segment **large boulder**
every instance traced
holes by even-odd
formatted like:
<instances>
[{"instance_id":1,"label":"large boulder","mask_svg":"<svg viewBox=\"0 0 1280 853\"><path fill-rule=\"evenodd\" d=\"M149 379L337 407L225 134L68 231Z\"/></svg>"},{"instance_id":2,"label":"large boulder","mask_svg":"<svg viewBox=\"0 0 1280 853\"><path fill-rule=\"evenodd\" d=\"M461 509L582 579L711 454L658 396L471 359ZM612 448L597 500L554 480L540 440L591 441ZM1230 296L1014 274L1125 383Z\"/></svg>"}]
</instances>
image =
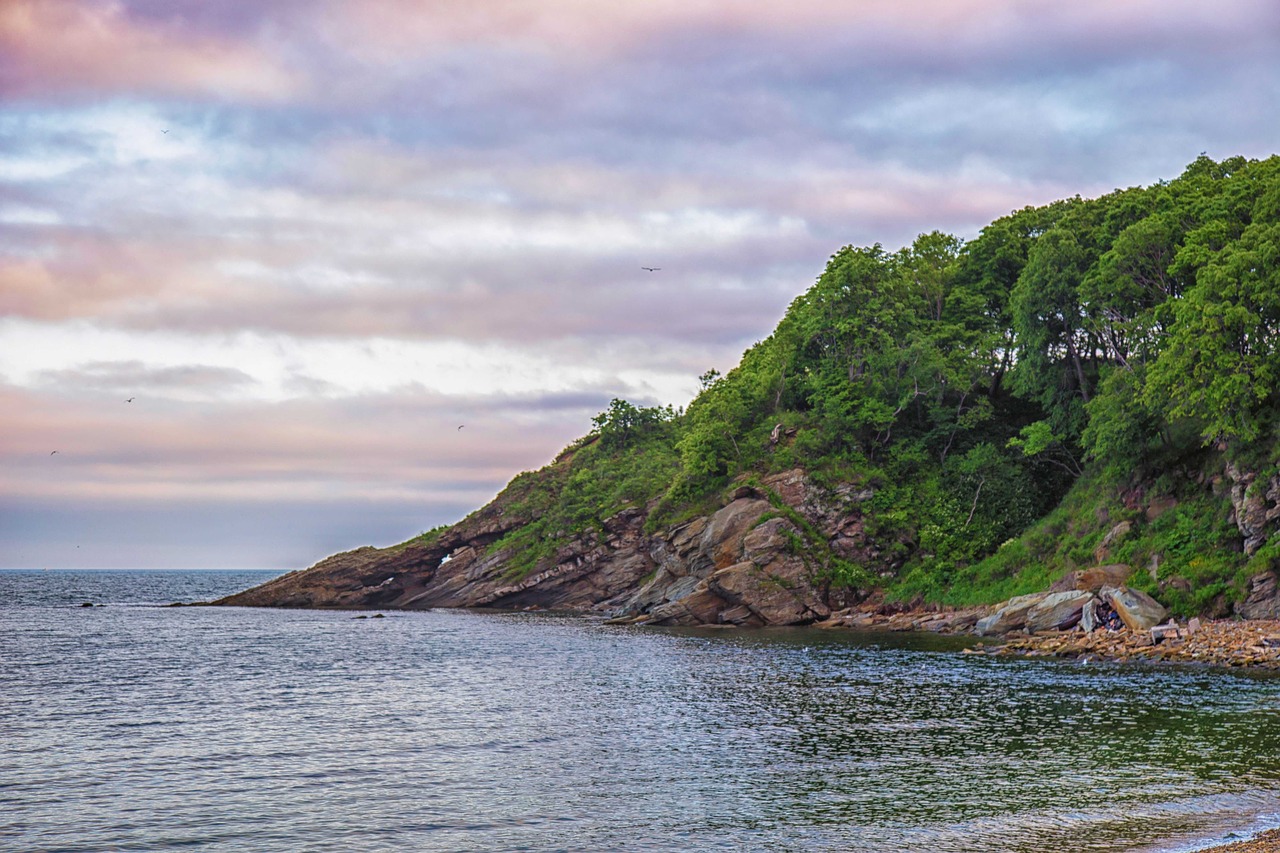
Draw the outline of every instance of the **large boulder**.
<instances>
[{"instance_id":1,"label":"large boulder","mask_svg":"<svg viewBox=\"0 0 1280 853\"><path fill-rule=\"evenodd\" d=\"M1075 626L1080 621L1083 608L1093 597L1093 593L1086 591L1066 591L1049 594L1027 611L1025 619L1025 627L1028 632L1055 630L1065 630Z\"/></svg>"},{"instance_id":2,"label":"large boulder","mask_svg":"<svg viewBox=\"0 0 1280 853\"><path fill-rule=\"evenodd\" d=\"M1126 627L1135 632L1147 631L1164 620L1168 614L1167 609L1145 593L1125 587L1106 587L1101 592L1101 597L1112 605Z\"/></svg>"},{"instance_id":3,"label":"large boulder","mask_svg":"<svg viewBox=\"0 0 1280 853\"><path fill-rule=\"evenodd\" d=\"M1097 598L1091 597L1084 605L1081 611L1079 626L1084 633L1091 633L1102 625L1098 610L1100 603Z\"/></svg>"},{"instance_id":4,"label":"large boulder","mask_svg":"<svg viewBox=\"0 0 1280 853\"><path fill-rule=\"evenodd\" d=\"M1027 613L1049 595L1048 593L1034 593L1013 598L996 606L991 615L979 620L975 626L975 633L981 636L1007 633L1025 627Z\"/></svg>"},{"instance_id":5,"label":"large boulder","mask_svg":"<svg viewBox=\"0 0 1280 853\"><path fill-rule=\"evenodd\" d=\"M1096 592L1105 587L1121 587L1133 572L1133 568L1126 564L1109 564L1093 567L1082 571L1076 580L1076 589L1085 591Z\"/></svg>"}]
</instances>

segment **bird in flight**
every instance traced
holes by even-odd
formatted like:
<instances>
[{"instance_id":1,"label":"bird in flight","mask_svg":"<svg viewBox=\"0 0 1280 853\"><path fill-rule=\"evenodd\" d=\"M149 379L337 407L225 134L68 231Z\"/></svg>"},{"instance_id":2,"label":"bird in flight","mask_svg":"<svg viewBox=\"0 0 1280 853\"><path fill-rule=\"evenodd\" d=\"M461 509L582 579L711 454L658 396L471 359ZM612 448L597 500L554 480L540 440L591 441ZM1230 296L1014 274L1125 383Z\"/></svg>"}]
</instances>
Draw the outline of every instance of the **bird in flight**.
<instances>
[{"instance_id":1,"label":"bird in flight","mask_svg":"<svg viewBox=\"0 0 1280 853\"><path fill-rule=\"evenodd\" d=\"M53 455L58 453L57 449L53 451L51 451L50 455Z\"/></svg>"},{"instance_id":2,"label":"bird in flight","mask_svg":"<svg viewBox=\"0 0 1280 853\"><path fill-rule=\"evenodd\" d=\"M161 133L166 134L170 131L166 129L163 129Z\"/></svg>"},{"instance_id":3,"label":"bird in flight","mask_svg":"<svg viewBox=\"0 0 1280 853\"><path fill-rule=\"evenodd\" d=\"M662 268L644 267L640 267L644 270L651 272L657 271L661 269Z\"/></svg>"},{"instance_id":4,"label":"bird in flight","mask_svg":"<svg viewBox=\"0 0 1280 853\"><path fill-rule=\"evenodd\" d=\"M457 428L457 430L461 430L465 425L459 425Z\"/></svg>"},{"instance_id":5,"label":"bird in flight","mask_svg":"<svg viewBox=\"0 0 1280 853\"><path fill-rule=\"evenodd\" d=\"M125 400L126 403L130 403L134 401L135 397L131 397Z\"/></svg>"}]
</instances>

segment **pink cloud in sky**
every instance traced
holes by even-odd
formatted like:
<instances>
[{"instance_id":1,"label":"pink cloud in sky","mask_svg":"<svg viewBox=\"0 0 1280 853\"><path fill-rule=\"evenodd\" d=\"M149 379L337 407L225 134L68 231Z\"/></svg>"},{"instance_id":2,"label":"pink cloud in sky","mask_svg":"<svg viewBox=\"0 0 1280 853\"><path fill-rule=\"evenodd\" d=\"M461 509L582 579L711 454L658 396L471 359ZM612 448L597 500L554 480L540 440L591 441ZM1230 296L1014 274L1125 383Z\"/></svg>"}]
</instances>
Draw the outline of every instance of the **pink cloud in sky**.
<instances>
[{"instance_id":1,"label":"pink cloud in sky","mask_svg":"<svg viewBox=\"0 0 1280 853\"><path fill-rule=\"evenodd\" d=\"M732 36L772 39L814 38L818 44L838 41L876 53L916 53L925 48L939 49L943 57L962 53L971 60L982 53L1021 53L1049 43L1117 47L1195 37L1201 46L1249 31L1249 24L1276 20L1276 6L1266 0L1239 1L1225 8L1198 0L1079 0L1069 3L1047 0L1013 3L1001 0L798 0L782 4L771 0L652 0L642 3L601 3L596 0L495 0L479 3L468 0L371 0L367 2L333 4L329 25L329 38L373 46L397 59L438 48L487 45L550 54L567 61L624 53L691 36L708 42Z\"/></svg>"},{"instance_id":2,"label":"pink cloud in sky","mask_svg":"<svg viewBox=\"0 0 1280 853\"><path fill-rule=\"evenodd\" d=\"M125 390L120 376L86 374L80 381L99 386L89 390L64 385L75 379L62 376L63 389L24 389L0 385L0 404L9 413L0 443L0 466L8 473L0 488L0 499L111 500L238 500L246 502L328 500L343 494L351 500L393 500L457 505L460 495L478 503L491 496L515 471L539 467L589 425L588 417L603 401L582 401L567 408L540 413L537 400L489 400L433 394L414 389L344 400L294 399L268 405L224 402L174 404L149 384L145 370L135 366L136 388ZM234 381L238 378L192 368L189 382Z\"/></svg>"},{"instance_id":3,"label":"pink cloud in sky","mask_svg":"<svg viewBox=\"0 0 1280 853\"><path fill-rule=\"evenodd\" d=\"M298 93L303 81L259 47L171 25L162 26L132 18L124 3L89 0L7 0L0 4L0 96L29 97L54 92L91 96L113 93L181 95L273 101Z\"/></svg>"},{"instance_id":4,"label":"pink cloud in sky","mask_svg":"<svg viewBox=\"0 0 1280 853\"><path fill-rule=\"evenodd\" d=\"M187 519L149 564L187 564L194 539L210 553L239 547L203 526L210 511L263 537L274 506L278 535L325 547L390 541L473 510L516 471L545 463L617 395L639 403L686 404L702 370L729 370L750 341L765 336L841 244L899 246L934 228L966 237L1011 209L1175 176L1196 154L1266 156L1276 148L1280 11L1277 0L623 0L0 0L0 564L35 564L78 518L109 528L134 519L162 538L168 523ZM19 536L29 548L4 551Z\"/></svg>"}]
</instances>

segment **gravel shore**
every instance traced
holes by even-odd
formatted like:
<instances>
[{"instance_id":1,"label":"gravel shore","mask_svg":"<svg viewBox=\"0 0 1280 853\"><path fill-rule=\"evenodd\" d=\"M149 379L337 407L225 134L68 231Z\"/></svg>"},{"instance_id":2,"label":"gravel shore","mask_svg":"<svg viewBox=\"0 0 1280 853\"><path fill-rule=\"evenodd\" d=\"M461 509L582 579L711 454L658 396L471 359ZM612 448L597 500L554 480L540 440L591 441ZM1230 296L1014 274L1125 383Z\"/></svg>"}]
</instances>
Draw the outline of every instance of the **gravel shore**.
<instances>
[{"instance_id":1,"label":"gravel shore","mask_svg":"<svg viewBox=\"0 0 1280 853\"><path fill-rule=\"evenodd\" d=\"M1179 636L1169 636L1157 641L1147 632L1097 630L1090 634L1077 631L1044 632L1033 635L1011 635L989 642L969 651L996 655L1043 656L1096 661L1192 663L1224 667L1280 671L1280 622L1256 620L1225 620L1204 623L1192 631L1180 625Z\"/></svg>"},{"instance_id":2,"label":"gravel shore","mask_svg":"<svg viewBox=\"0 0 1280 853\"><path fill-rule=\"evenodd\" d=\"M1099 629L1087 634L1077 628L1064 631L1046 631L1029 635L1021 631L982 638L966 652L999 656L1053 657L1094 661L1191 663L1222 667L1280 671L1280 621L1232 619L1179 624L1177 632L1155 639L1150 631L1112 630ZM869 608L839 612L818 627L867 631L918 631L951 634L971 634L975 622L990 608L900 610L888 613Z\"/></svg>"}]
</instances>

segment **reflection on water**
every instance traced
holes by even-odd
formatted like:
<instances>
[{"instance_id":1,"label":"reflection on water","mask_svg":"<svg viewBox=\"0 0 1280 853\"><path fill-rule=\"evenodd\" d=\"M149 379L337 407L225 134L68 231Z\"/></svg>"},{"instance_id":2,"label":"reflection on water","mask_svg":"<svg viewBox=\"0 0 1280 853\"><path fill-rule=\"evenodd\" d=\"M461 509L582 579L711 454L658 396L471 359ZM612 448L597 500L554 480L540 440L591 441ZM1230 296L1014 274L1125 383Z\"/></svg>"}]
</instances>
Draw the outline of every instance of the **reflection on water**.
<instances>
[{"instance_id":1,"label":"reflection on water","mask_svg":"<svg viewBox=\"0 0 1280 853\"><path fill-rule=\"evenodd\" d=\"M1138 850L1156 839L1168 850L1280 813L1279 681L1199 670L1114 667L959 656L957 641L939 637L850 635L816 631L672 631L607 626L554 616L427 612L361 620L348 613L145 607L139 603L204 599L250 585L263 576L187 573L0 573L0 827L0 838L19 840L18 849L231 848L262 850L791 850L942 851ZM115 602L111 607L78 608L81 599Z\"/></svg>"}]
</instances>

